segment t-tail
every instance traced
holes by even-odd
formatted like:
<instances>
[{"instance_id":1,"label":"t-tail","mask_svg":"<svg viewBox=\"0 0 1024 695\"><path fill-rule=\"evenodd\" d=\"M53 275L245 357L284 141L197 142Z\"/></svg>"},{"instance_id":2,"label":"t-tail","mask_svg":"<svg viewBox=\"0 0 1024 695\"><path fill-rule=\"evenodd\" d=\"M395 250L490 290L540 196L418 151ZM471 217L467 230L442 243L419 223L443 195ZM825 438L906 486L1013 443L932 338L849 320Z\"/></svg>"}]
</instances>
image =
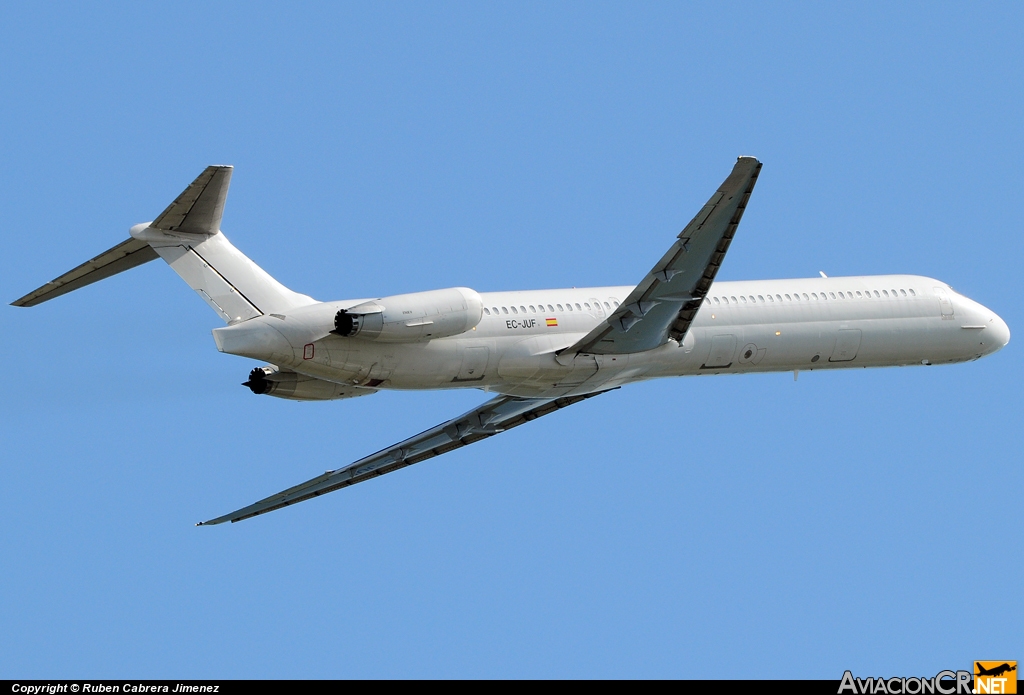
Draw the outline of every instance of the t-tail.
<instances>
[{"instance_id":1,"label":"t-tail","mask_svg":"<svg viewBox=\"0 0 1024 695\"><path fill-rule=\"evenodd\" d=\"M209 166L152 222L135 225L130 231L130 238L12 303L16 306L33 306L161 257L229 325L266 314L281 313L315 302L312 298L292 291L282 285L233 246L219 229L233 169L229 166Z\"/></svg>"}]
</instances>

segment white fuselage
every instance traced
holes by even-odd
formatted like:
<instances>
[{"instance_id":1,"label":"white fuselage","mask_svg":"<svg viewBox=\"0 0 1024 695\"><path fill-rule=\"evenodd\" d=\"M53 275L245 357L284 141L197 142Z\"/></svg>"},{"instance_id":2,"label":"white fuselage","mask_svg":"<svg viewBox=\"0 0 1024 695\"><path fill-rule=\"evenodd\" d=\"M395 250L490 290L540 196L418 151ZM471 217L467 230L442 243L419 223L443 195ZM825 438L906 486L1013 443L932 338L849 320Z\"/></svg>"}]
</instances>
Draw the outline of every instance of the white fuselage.
<instances>
[{"instance_id":1,"label":"white fuselage","mask_svg":"<svg viewBox=\"0 0 1024 695\"><path fill-rule=\"evenodd\" d=\"M485 309L478 326L460 335L421 342L387 343L329 335L307 342L316 332L291 318L256 318L275 328L275 340L241 348L217 338L220 350L266 360L307 375L341 383L397 389L475 388L527 397L568 395L596 391L639 380L671 376L953 363L976 359L1004 346L1010 337L1007 326L994 312L959 294L944 283L922 276L892 275L714 283L682 344L671 341L653 350L633 354L558 356L557 352L573 344L606 317L633 290L632 286L481 293ZM324 303L325 315L366 300Z\"/></svg>"}]
</instances>

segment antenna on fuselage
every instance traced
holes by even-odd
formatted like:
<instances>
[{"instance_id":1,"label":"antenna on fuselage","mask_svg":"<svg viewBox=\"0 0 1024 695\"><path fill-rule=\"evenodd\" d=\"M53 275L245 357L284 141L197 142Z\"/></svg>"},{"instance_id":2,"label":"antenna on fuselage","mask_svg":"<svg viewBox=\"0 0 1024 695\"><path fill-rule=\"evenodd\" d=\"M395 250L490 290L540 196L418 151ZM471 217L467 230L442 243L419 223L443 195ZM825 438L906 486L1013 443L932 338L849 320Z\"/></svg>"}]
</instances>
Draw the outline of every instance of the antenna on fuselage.
<instances>
[{"instance_id":1,"label":"antenna on fuselage","mask_svg":"<svg viewBox=\"0 0 1024 695\"><path fill-rule=\"evenodd\" d=\"M828 277L823 271L819 271L819 273L821 276L823 278L827 279Z\"/></svg>"}]
</instances>

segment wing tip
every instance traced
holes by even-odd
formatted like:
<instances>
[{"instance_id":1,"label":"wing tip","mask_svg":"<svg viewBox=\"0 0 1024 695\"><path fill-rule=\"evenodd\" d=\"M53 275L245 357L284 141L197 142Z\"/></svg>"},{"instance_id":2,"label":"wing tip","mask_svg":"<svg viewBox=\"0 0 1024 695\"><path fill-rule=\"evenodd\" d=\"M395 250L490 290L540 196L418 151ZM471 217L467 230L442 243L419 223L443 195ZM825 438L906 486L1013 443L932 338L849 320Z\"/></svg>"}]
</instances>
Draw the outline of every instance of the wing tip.
<instances>
[{"instance_id":1,"label":"wing tip","mask_svg":"<svg viewBox=\"0 0 1024 695\"><path fill-rule=\"evenodd\" d=\"M221 518L211 520L198 522L194 525L197 527L204 526L218 525L224 522L227 519Z\"/></svg>"}]
</instances>

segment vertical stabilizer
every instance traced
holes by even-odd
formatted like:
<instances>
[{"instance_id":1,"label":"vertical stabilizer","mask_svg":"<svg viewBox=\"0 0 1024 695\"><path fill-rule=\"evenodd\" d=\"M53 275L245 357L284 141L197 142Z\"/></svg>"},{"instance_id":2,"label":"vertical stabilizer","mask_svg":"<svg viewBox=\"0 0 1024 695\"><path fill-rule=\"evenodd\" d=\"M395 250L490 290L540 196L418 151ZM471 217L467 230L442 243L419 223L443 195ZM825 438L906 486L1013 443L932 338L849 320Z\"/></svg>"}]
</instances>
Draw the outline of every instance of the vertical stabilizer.
<instances>
[{"instance_id":1,"label":"vertical stabilizer","mask_svg":"<svg viewBox=\"0 0 1024 695\"><path fill-rule=\"evenodd\" d=\"M219 230L233 169L229 166L210 166L158 217L153 222L137 225L130 230L133 238L147 242L225 322L234 323L269 313L281 313L315 302L312 298L292 291L282 285L234 247Z\"/></svg>"}]
</instances>

